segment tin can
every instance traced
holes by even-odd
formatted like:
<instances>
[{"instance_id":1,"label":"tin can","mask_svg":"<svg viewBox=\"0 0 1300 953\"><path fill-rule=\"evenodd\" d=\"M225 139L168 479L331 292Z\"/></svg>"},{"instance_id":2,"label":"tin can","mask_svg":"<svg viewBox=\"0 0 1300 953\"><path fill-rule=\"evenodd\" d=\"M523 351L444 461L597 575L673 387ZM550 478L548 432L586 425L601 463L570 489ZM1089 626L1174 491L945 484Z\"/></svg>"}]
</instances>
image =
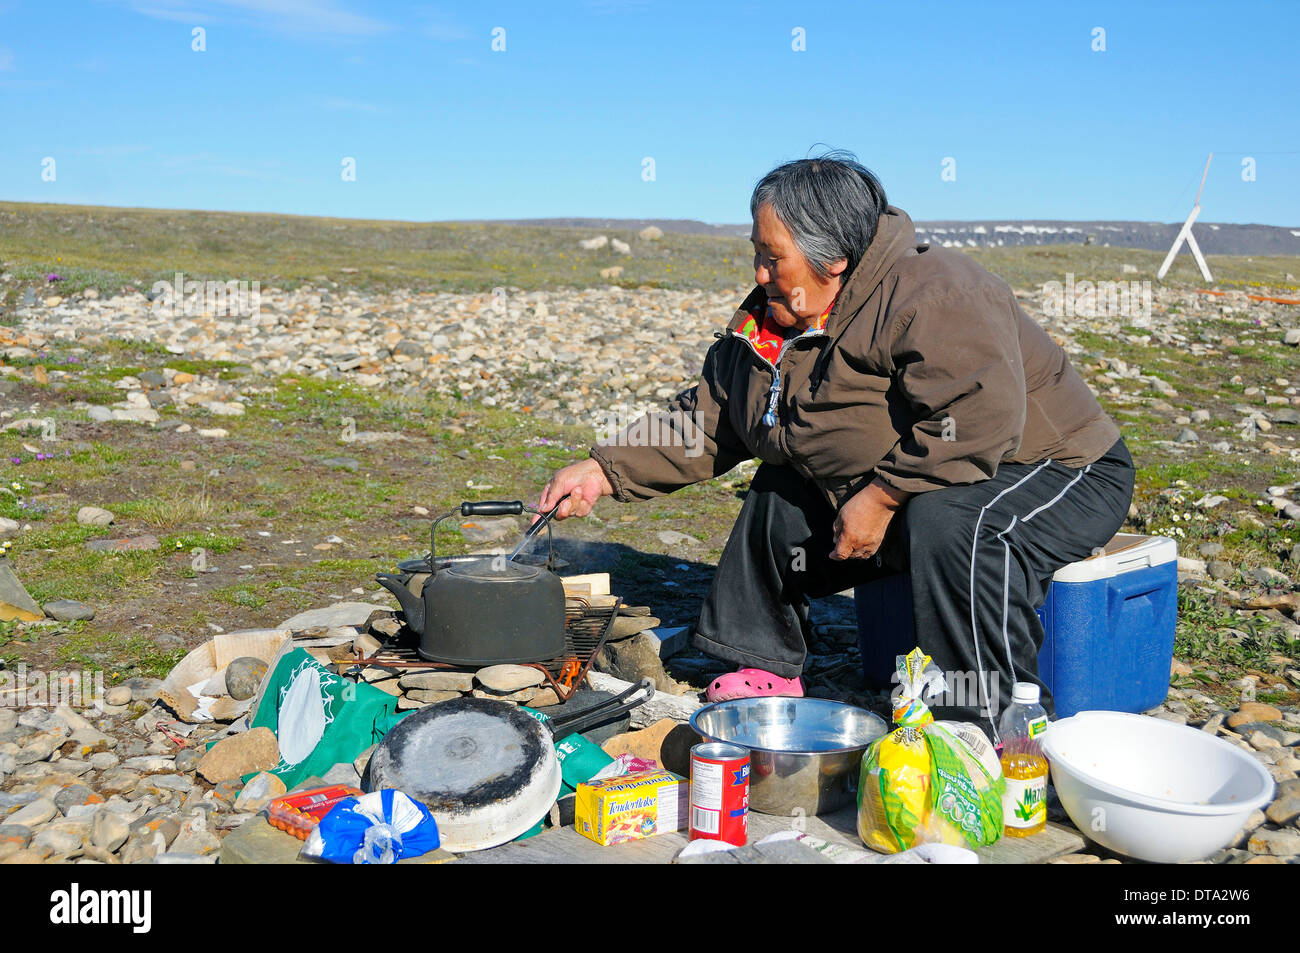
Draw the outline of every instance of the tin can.
<instances>
[{"instance_id":1,"label":"tin can","mask_svg":"<svg viewBox=\"0 0 1300 953\"><path fill-rule=\"evenodd\" d=\"M717 741L695 745L691 750L690 821L690 839L715 839L737 846L743 846L747 843L748 821L750 754L746 747Z\"/></svg>"}]
</instances>

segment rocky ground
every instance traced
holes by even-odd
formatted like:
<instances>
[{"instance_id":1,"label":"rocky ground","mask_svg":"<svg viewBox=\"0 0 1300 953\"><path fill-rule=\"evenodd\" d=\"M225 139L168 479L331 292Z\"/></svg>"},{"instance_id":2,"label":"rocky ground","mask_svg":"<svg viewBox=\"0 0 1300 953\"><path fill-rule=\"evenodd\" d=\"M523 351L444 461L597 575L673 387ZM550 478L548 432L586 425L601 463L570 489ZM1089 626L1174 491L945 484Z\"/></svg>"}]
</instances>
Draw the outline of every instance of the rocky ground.
<instances>
[{"instance_id":1,"label":"rocky ground","mask_svg":"<svg viewBox=\"0 0 1300 953\"><path fill-rule=\"evenodd\" d=\"M0 863L216 863L224 836L248 821L273 798L286 792L283 782L267 771L280 759L275 736L264 727L230 735L225 719L201 724L182 719L158 700L159 681L137 677L111 689L100 711L63 708L0 709L0 770L5 776L0 798ZM1147 714L1210 732L1245 749L1278 781L1277 797L1265 810L1255 811L1237 837L1207 863L1295 863L1300 861L1300 748L1300 710L1250 701L1228 711L1203 692L1174 688L1163 706ZM559 701L534 670L518 666L498 666L480 671L397 674L371 667L359 677L398 697L398 709L420 707L469 694L549 710ZM614 670L624 678L645 674L664 682L664 669L630 644L642 636L630 636L616 644ZM369 750L354 762L339 764L324 775L326 783L358 785ZM296 639L342 632L354 633L358 652L366 654L378 643L357 628L334 626L295 631ZM1084 851L1061 858L1058 863L1119 863L1128 860L1093 843ZM698 703L689 692L684 705L638 721L663 740L658 716L680 718ZM615 754L620 740L636 756L668 758L655 745L641 746L635 733L613 738ZM337 639L327 655L338 671L350 671L351 643ZM884 713L886 693L840 692ZM1049 788L1049 819L1069 826L1070 820ZM259 771L245 786L239 778Z\"/></svg>"},{"instance_id":2,"label":"rocky ground","mask_svg":"<svg viewBox=\"0 0 1300 953\"><path fill-rule=\"evenodd\" d=\"M16 312L22 331L9 334L5 355L15 365L59 349L70 362L106 343L128 339L189 360L231 362L254 375L296 375L412 394L473 401L484 406L554 415L571 423L603 423L609 411L656 406L695 379L712 336L731 316L747 289L705 292L610 287L552 292L504 288L486 295L396 293L378 296L336 288L304 286L292 292L264 289L253 315L182 314L161 318L148 296L136 292L103 299L93 287L66 301L57 293L40 299L30 288ZM1249 300L1243 291L1215 299L1189 289L1156 288L1151 315L1082 316L1105 306L1094 294L1079 298L1074 316L1052 316L1043 291L1017 291L1024 307L1060 338L1097 387L1122 409L1144 405L1184 430L1170 431L1175 445L1199 441L1191 423L1230 424L1241 439L1215 442L1217 452L1255 450L1296 455L1296 435L1274 428L1300 425L1297 385L1283 375L1257 384L1229 371L1249 355L1284 370L1300 361L1296 306ZM205 409L218 416L239 414L256 387L239 399L230 387L165 373L119 378L123 413L91 419L158 420L148 409L169 404ZM1169 399L1181 396L1177 384L1210 384L1224 401L1239 393L1242 400L1180 414ZM1170 349L1209 375L1190 382ZM54 383L69 377L68 369L44 367L44 376ZM1124 358L1131 354L1148 358L1140 365Z\"/></svg>"},{"instance_id":3,"label":"rocky ground","mask_svg":"<svg viewBox=\"0 0 1300 953\"><path fill-rule=\"evenodd\" d=\"M158 681L188 650L216 632L273 625L298 611L357 596L388 604L372 575L427 549L428 520L463 499L534 497L549 473L582 451L614 413L636 413L689 385L711 340L745 292L615 288L475 294L368 292L321 281L289 291L264 288L257 316L183 315L162 320L145 295L27 291L1 334L0 526L7 558L44 620L0 622L0 660L33 668L90 667L105 671L112 704L102 712L0 709L0 856L7 862L72 859L105 862L210 859L224 834L249 814L236 783L204 779L194 747L215 725L180 734L154 698ZM1156 715L1212 731L1250 751L1279 782L1279 797L1216 862L1295 860L1300 857L1297 688L1300 684L1300 535L1296 525L1300 478L1300 320L1296 306L1159 286L1150 316L1052 316L1042 290L1018 290L1022 304L1054 334L1122 427L1141 470L1128 530L1172 536L1179 544L1180 617L1170 695ZM646 605L665 624L691 624L753 468L744 466L726 477L634 508L603 501L592 520L563 524L557 549L573 572L608 571L626 603ZM819 633L807 671L811 693L879 707L883 696L863 689L851 600L841 596L818 604ZM690 692L721 668L689 650L663 663L663 689ZM495 544L520 527L475 523L449 533L449 552ZM630 633L627 665L644 655Z\"/></svg>"},{"instance_id":4,"label":"rocky ground","mask_svg":"<svg viewBox=\"0 0 1300 953\"><path fill-rule=\"evenodd\" d=\"M244 317L193 314L160 320L149 298L138 293L101 299L92 288L90 298L28 297L31 306L17 310L25 332L6 350L10 360L34 357L38 350L71 345L92 350L104 341L124 338L157 346L162 353L215 362L235 362L257 375L292 374L409 394L471 400L484 406L551 414L576 424L616 408L650 406L675 394L697 375L713 333L729 319L745 289L726 292L689 292L608 287L566 292L522 292L512 288L486 295L396 293L381 295L307 286L292 292L262 290L258 314ZM218 415L240 412L219 389L198 387L179 394L148 394L174 382L153 379L120 384L141 413L116 419L157 420L145 409L161 401L205 408Z\"/></svg>"}]
</instances>

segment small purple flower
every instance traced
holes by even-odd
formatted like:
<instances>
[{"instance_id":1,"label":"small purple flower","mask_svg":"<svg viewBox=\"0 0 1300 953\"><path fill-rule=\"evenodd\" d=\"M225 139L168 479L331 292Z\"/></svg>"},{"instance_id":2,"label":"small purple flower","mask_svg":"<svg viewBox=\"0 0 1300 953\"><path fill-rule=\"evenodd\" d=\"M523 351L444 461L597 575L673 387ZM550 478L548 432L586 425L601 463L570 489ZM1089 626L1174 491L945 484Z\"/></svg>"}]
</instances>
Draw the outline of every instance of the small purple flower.
<instances>
[{"instance_id":1,"label":"small purple flower","mask_svg":"<svg viewBox=\"0 0 1300 953\"><path fill-rule=\"evenodd\" d=\"M524 454L525 458L531 458L531 452L526 451Z\"/></svg>"},{"instance_id":2,"label":"small purple flower","mask_svg":"<svg viewBox=\"0 0 1300 953\"><path fill-rule=\"evenodd\" d=\"M22 457L12 457L9 458L11 462L17 465L22 463Z\"/></svg>"},{"instance_id":3,"label":"small purple flower","mask_svg":"<svg viewBox=\"0 0 1300 953\"><path fill-rule=\"evenodd\" d=\"M47 274L47 283L53 283L58 282L63 280L62 276L52 273Z\"/></svg>"}]
</instances>

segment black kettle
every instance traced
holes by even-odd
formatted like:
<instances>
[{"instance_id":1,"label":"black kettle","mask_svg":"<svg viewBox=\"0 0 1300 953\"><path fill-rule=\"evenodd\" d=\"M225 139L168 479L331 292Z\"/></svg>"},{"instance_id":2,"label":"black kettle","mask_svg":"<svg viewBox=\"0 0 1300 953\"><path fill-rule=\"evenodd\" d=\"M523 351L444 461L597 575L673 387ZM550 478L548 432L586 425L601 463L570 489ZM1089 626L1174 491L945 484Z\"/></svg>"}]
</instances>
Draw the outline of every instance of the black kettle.
<instances>
[{"instance_id":1,"label":"black kettle","mask_svg":"<svg viewBox=\"0 0 1300 953\"><path fill-rule=\"evenodd\" d=\"M409 568L430 574L419 591L413 591L412 572L376 574L376 581L398 598L408 627L419 635L418 655L427 660L468 667L498 664L548 661L565 654L565 596L562 580L545 566L525 564L502 555L440 561L436 554L436 532L441 521L454 517L519 515L528 510L521 501L466 502L433 521L430 533L430 552L426 566Z\"/></svg>"}]
</instances>

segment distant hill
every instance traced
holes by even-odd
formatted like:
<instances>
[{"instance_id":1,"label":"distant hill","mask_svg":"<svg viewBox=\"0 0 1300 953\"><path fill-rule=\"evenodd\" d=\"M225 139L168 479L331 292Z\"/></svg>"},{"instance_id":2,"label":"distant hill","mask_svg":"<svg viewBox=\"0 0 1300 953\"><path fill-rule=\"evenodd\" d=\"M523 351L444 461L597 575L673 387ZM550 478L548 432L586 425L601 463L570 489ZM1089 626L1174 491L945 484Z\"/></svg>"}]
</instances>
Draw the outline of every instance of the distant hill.
<instances>
[{"instance_id":1,"label":"distant hill","mask_svg":"<svg viewBox=\"0 0 1300 953\"><path fill-rule=\"evenodd\" d=\"M1168 251L1183 223L1103 221L1088 222L1038 221L992 221L981 222L941 221L915 223L919 239L936 245L976 247L1087 244ZM1193 227L1193 234L1205 254L1251 255L1300 255L1300 229L1250 224L1246 225L1198 221Z\"/></svg>"},{"instance_id":2,"label":"distant hill","mask_svg":"<svg viewBox=\"0 0 1300 953\"><path fill-rule=\"evenodd\" d=\"M477 220L456 220L445 224L474 224L513 225L552 228L569 228L638 231L648 226L656 226L665 232L684 234L705 235L748 238L751 226L747 224L735 225L717 225L689 219L626 219L573 217L569 218L503 219Z\"/></svg>"},{"instance_id":3,"label":"distant hill","mask_svg":"<svg viewBox=\"0 0 1300 953\"><path fill-rule=\"evenodd\" d=\"M1175 239L1182 223L1105 221L1077 222L1049 220L1018 221L1006 220L979 221L928 221L915 223L920 241L947 247L1007 247L1072 244L1087 244L1166 251ZM1197 242L1206 254L1250 255L1300 255L1300 228L1200 222L1193 229ZM750 224L714 224L685 219L546 218L542 219L476 220L476 225L484 223L607 230L639 230L652 224L667 232L702 235L749 237Z\"/></svg>"},{"instance_id":4,"label":"distant hill","mask_svg":"<svg viewBox=\"0 0 1300 953\"><path fill-rule=\"evenodd\" d=\"M754 280L747 225L681 220L571 217L475 223L386 221L231 212L122 208L0 201L0 326L17 309L56 288L63 298L94 286L105 299L128 287L147 289L182 272L187 279L260 281L264 287L293 289L305 283L368 290L477 293L505 286L525 290L619 286L746 292ZM1070 273L1099 280L1112 275L1154 276L1177 227L1155 224L986 221L982 222L922 222L921 240L958 246L1017 289L1039 288ZM1300 244L1290 230L1263 226L1197 225L1197 235L1209 255L1216 285L1253 284L1295 291L1300 267ZM1204 282L1187 252L1182 253L1165 281L1171 284ZM623 253L611 243L592 249L581 248L581 240L603 234L628 240L630 248ZM665 232L662 241L646 242L632 236L651 223Z\"/></svg>"}]
</instances>

